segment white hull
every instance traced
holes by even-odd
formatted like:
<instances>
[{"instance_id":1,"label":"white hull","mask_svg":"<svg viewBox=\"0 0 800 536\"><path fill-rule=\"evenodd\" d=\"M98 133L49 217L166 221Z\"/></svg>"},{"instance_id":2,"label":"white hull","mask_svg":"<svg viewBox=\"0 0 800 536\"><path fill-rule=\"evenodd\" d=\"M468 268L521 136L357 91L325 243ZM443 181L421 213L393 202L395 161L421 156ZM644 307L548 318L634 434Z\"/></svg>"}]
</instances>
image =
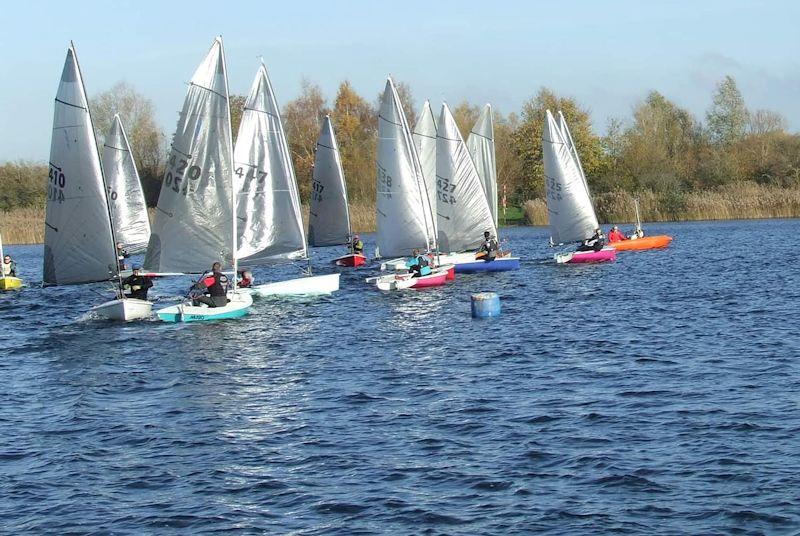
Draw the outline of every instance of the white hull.
<instances>
[{"instance_id":1,"label":"white hull","mask_svg":"<svg viewBox=\"0 0 800 536\"><path fill-rule=\"evenodd\" d=\"M157 311L157 315L162 321L175 322L209 321L236 318L246 315L250 306L252 305L252 298L249 293L238 290L235 292L228 292L229 303L223 307L209 307L204 304L196 306L185 303L168 307Z\"/></svg>"},{"instance_id":2,"label":"white hull","mask_svg":"<svg viewBox=\"0 0 800 536\"><path fill-rule=\"evenodd\" d=\"M297 296L329 294L339 290L339 284L340 274L337 273L324 275L303 277L289 280L255 286L249 289L241 289L244 291L249 291L254 296L263 297L286 296Z\"/></svg>"},{"instance_id":3,"label":"white hull","mask_svg":"<svg viewBox=\"0 0 800 536\"><path fill-rule=\"evenodd\" d=\"M152 312L152 302L130 298L123 299L114 299L91 308L89 314L93 317L101 320L128 321L146 319L150 317Z\"/></svg>"}]
</instances>

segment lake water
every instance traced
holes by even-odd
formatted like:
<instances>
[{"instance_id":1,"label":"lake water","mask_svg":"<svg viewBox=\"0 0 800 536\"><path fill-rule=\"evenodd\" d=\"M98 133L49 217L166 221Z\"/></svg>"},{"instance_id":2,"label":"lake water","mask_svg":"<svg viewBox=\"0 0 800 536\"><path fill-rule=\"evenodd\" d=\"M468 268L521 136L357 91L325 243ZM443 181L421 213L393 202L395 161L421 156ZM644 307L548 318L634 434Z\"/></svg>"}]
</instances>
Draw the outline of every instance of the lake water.
<instances>
[{"instance_id":1,"label":"lake water","mask_svg":"<svg viewBox=\"0 0 800 536\"><path fill-rule=\"evenodd\" d=\"M35 286L0 296L4 334L0 346L0 531L7 533L208 533L226 531L279 534L608 534L788 534L800 529L800 337L798 330L800 220L649 225L649 234L674 234L674 244L666 251L620 253L613 265L555 266L544 228L508 228L509 245L525 259L519 272L462 276L445 288L384 294L362 282L369 270L342 270L342 291L319 300L258 301L246 320L174 326L153 321L119 325L82 319L82 313L101 300L102 285L40 289ZM503 316L488 320L470 319L470 294L485 289L501 294ZM41 281L41 247L9 247L29 284ZM165 306L185 292L189 280L158 281L154 293ZM260 281L296 275L296 266L255 271ZM319 274L339 252L335 248L314 253Z\"/></svg>"}]
</instances>

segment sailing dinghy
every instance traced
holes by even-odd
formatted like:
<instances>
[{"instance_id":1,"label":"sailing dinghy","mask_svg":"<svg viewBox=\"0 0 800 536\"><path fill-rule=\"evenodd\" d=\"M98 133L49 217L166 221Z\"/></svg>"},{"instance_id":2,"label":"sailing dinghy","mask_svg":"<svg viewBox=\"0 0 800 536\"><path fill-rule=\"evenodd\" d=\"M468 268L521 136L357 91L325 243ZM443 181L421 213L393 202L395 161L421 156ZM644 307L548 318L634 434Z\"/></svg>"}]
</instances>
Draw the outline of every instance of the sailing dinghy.
<instances>
[{"instance_id":1,"label":"sailing dinghy","mask_svg":"<svg viewBox=\"0 0 800 536\"><path fill-rule=\"evenodd\" d=\"M315 161L313 170L308 232L308 245L312 247L324 247L351 244L353 237L350 219L346 184L339 150L330 117L326 115L315 149ZM338 266L357 267L365 264L367 259L364 255L353 251L332 261Z\"/></svg>"},{"instance_id":2,"label":"sailing dinghy","mask_svg":"<svg viewBox=\"0 0 800 536\"><path fill-rule=\"evenodd\" d=\"M543 138L544 167L548 212L552 244L564 244L583 241L592 237L599 226L579 159L567 127L562 117L561 125L557 124L551 112L547 110ZM615 257L615 249L606 247L599 251L578 251L559 253L555 255L556 262L573 264L612 261Z\"/></svg>"},{"instance_id":3,"label":"sailing dinghy","mask_svg":"<svg viewBox=\"0 0 800 536\"><path fill-rule=\"evenodd\" d=\"M192 77L172 142L153 227L145 259L145 269L156 272L201 273L213 262L220 259L233 266L233 289L228 294L228 303L222 307L211 307L186 302L156 311L159 319L169 322L206 321L241 317L247 314L252 302L251 295L236 288L237 256L237 228L233 174L233 158L227 73L222 38L218 37Z\"/></svg>"},{"instance_id":4,"label":"sailing dinghy","mask_svg":"<svg viewBox=\"0 0 800 536\"><path fill-rule=\"evenodd\" d=\"M454 263L456 273L471 273L483 271L503 271L519 269L519 257L499 255L490 261L483 261L476 253L483 240L483 234L486 230L494 237L498 236L496 220L496 205L493 213L491 200L494 194L496 203L496 175L494 171L494 148L491 131L491 115L482 114L477 126L480 138L472 138L474 153L470 151L464 141L448 106L443 104L438 123L436 148L437 192L436 205L439 249L451 253L439 255L440 263ZM478 156L485 178L481 177L472 155ZM485 185L486 181L495 185L490 185L494 193L487 193Z\"/></svg>"},{"instance_id":5,"label":"sailing dinghy","mask_svg":"<svg viewBox=\"0 0 800 536\"><path fill-rule=\"evenodd\" d=\"M23 281L21 278L14 276L6 276L2 270L0 270L0 291L20 289L23 285ZM0 262L2 262L4 258L4 255L2 238L0 235Z\"/></svg>"},{"instance_id":6,"label":"sailing dinghy","mask_svg":"<svg viewBox=\"0 0 800 536\"><path fill-rule=\"evenodd\" d=\"M377 187L377 243L379 252L393 257L410 255L414 249L430 252L437 251L436 227L424 171L395 86L392 79L388 77L381 101L378 124ZM387 291L441 285L453 277L452 265L440 265L429 275L412 279L409 274L397 272L366 280ZM405 258L387 262L382 268L406 269ZM423 110L422 120L426 115Z\"/></svg>"},{"instance_id":7,"label":"sailing dinghy","mask_svg":"<svg viewBox=\"0 0 800 536\"><path fill-rule=\"evenodd\" d=\"M55 101L45 222L45 238L43 268L43 286L67 285L116 280L118 298L91 308L89 312L92 318L123 321L147 318L151 315L152 302L123 297L116 251L115 231L111 213L113 209L108 199L108 188L104 178L86 93L74 46L70 43Z\"/></svg>"},{"instance_id":8,"label":"sailing dinghy","mask_svg":"<svg viewBox=\"0 0 800 536\"><path fill-rule=\"evenodd\" d=\"M243 111L234 154L238 198L237 218L242 225L238 255L247 265L270 264L308 258L308 248L305 237L297 183L277 101L265 67L262 63L257 73ZM339 273L315 276L309 275L294 279L259 285L244 290L259 297L328 294L339 289Z\"/></svg>"},{"instance_id":9,"label":"sailing dinghy","mask_svg":"<svg viewBox=\"0 0 800 536\"><path fill-rule=\"evenodd\" d=\"M634 233L626 240L618 241L609 243L617 251L635 251L666 248L672 242L672 237L667 235L644 236L644 232L641 225L641 220L639 206L639 200L634 197L634 203L636 219L636 227Z\"/></svg>"}]
</instances>

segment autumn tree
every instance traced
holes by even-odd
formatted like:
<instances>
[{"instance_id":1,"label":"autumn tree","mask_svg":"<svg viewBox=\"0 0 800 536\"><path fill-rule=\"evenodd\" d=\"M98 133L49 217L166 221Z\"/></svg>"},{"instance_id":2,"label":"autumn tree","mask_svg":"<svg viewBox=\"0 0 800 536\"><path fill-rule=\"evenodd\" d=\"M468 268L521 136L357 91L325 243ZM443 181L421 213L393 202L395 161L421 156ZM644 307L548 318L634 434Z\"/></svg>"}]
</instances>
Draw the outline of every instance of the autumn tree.
<instances>
[{"instance_id":1,"label":"autumn tree","mask_svg":"<svg viewBox=\"0 0 800 536\"><path fill-rule=\"evenodd\" d=\"M301 83L301 92L299 96L285 105L282 117L297 179L302 200L308 199L314 160L314 151L316 144L326 112L326 101L319 86L303 79Z\"/></svg>"},{"instance_id":2,"label":"autumn tree","mask_svg":"<svg viewBox=\"0 0 800 536\"><path fill-rule=\"evenodd\" d=\"M90 105L98 142L101 146L112 124L114 115L119 114L129 140L148 204L154 205L160 190L160 186L166 147L164 133L155 121L155 109L151 100L141 95L129 84L123 81L116 84L109 90L99 94L90 100Z\"/></svg>"},{"instance_id":3,"label":"autumn tree","mask_svg":"<svg viewBox=\"0 0 800 536\"><path fill-rule=\"evenodd\" d=\"M236 142L241 121L247 99L247 96L234 94L229 96L229 104L231 120L232 135L234 143Z\"/></svg>"},{"instance_id":4,"label":"autumn tree","mask_svg":"<svg viewBox=\"0 0 800 536\"><path fill-rule=\"evenodd\" d=\"M375 175L376 171L377 131L377 110L355 91L349 81L344 81L339 86L331 115L341 154L343 167L348 187L349 200L374 200L376 187Z\"/></svg>"},{"instance_id":5,"label":"autumn tree","mask_svg":"<svg viewBox=\"0 0 800 536\"><path fill-rule=\"evenodd\" d=\"M513 136L515 148L525 174L523 189L523 195L529 198L544 196L544 176L542 138L547 109L554 113L562 111L568 124L585 172L591 187L594 177L601 172L604 164L603 155L600 139L592 130L589 112L578 104L573 98L559 96L547 88L541 88L537 95L523 104L519 125Z\"/></svg>"}]
</instances>

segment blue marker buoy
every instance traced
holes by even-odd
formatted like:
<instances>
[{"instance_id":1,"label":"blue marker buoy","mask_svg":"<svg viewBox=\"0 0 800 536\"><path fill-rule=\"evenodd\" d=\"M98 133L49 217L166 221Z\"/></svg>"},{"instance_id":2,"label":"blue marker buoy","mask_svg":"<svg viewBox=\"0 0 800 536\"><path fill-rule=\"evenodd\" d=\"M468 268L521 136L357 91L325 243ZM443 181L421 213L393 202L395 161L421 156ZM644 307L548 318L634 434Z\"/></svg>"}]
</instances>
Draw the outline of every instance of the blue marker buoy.
<instances>
[{"instance_id":1,"label":"blue marker buoy","mask_svg":"<svg viewBox=\"0 0 800 536\"><path fill-rule=\"evenodd\" d=\"M497 293L491 292L483 292L481 293L473 294L471 297L471 309L473 318L486 318L499 316L501 311L500 299Z\"/></svg>"}]
</instances>

